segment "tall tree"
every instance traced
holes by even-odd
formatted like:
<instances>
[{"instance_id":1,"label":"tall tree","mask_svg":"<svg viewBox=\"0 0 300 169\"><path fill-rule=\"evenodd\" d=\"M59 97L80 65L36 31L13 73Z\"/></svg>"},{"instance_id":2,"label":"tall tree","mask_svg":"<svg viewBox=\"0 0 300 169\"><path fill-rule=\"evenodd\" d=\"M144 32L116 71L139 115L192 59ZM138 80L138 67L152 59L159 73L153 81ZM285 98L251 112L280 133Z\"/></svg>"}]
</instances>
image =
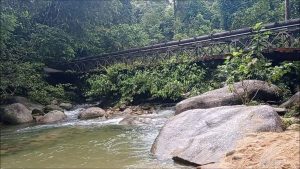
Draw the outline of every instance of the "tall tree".
<instances>
[{"instance_id":1,"label":"tall tree","mask_svg":"<svg viewBox=\"0 0 300 169\"><path fill-rule=\"evenodd\" d=\"M285 20L289 20L290 18L290 1L289 0L285 0Z\"/></svg>"}]
</instances>

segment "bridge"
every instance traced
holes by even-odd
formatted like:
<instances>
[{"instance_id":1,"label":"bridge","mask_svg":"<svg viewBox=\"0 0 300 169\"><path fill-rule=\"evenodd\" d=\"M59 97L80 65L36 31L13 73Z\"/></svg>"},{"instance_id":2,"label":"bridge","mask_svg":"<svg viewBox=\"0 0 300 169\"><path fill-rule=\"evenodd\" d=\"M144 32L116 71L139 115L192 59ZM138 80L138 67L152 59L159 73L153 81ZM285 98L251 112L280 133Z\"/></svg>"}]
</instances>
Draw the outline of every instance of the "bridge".
<instances>
[{"instance_id":1,"label":"bridge","mask_svg":"<svg viewBox=\"0 0 300 169\"><path fill-rule=\"evenodd\" d=\"M250 48L253 43L253 36L258 33L270 33L269 37L265 39L262 44L267 57L271 59L284 61L285 60L300 60L300 18L291 20L263 25L263 29L256 31L249 27L247 28L211 34L177 41L173 41L151 45L139 48L134 48L126 50L94 56L76 59L66 63L59 64L53 67L54 68L65 71L68 70L79 72L85 72L97 69L102 69L103 67L118 63L132 64L137 63L144 65L150 65L160 60L169 58L184 53L189 54L192 60L199 61L220 60L237 49L241 49L246 50Z\"/></svg>"}]
</instances>

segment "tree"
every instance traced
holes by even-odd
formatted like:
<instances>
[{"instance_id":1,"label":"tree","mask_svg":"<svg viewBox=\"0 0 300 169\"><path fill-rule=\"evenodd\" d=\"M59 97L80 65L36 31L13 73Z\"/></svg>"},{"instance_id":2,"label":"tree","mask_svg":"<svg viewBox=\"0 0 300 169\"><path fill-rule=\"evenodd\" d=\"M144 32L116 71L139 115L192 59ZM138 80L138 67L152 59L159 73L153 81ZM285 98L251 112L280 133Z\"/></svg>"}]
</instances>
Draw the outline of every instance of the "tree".
<instances>
[{"instance_id":1,"label":"tree","mask_svg":"<svg viewBox=\"0 0 300 169\"><path fill-rule=\"evenodd\" d=\"M232 15L232 19L231 28L234 29L246 27L253 25L258 22L268 23L273 22L279 21L284 19L283 11L283 7L284 3L279 0L258 0L258 1L254 3L250 6L244 7L239 10Z\"/></svg>"},{"instance_id":2,"label":"tree","mask_svg":"<svg viewBox=\"0 0 300 169\"><path fill-rule=\"evenodd\" d=\"M285 20L289 20L290 18L290 1L289 0L285 0Z\"/></svg>"},{"instance_id":3,"label":"tree","mask_svg":"<svg viewBox=\"0 0 300 169\"><path fill-rule=\"evenodd\" d=\"M268 60L263 56L262 52L262 48L264 45L265 41L269 36L270 33L268 32L261 33L260 31L262 27L260 22L253 27L257 34L253 37L252 42L251 50L246 52L242 50L238 51L232 53L232 56L227 57L224 64L218 67L220 73L219 74L220 78L225 78L226 82L230 87L231 91L239 96L243 103L244 104L249 104L255 96L249 97L248 88L250 88L249 84L243 82L246 80L253 80L253 79L265 81L272 83L273 82L277 82L281 80L281 78L291 70L292 64L290 63L284 63L278 66L273 66L270 60ZM232 85L236 82L241 82L242 86L243 94L239 94L241 93ZM260 90L258 89L256 93Z\"/></svg>"}]
</instances>

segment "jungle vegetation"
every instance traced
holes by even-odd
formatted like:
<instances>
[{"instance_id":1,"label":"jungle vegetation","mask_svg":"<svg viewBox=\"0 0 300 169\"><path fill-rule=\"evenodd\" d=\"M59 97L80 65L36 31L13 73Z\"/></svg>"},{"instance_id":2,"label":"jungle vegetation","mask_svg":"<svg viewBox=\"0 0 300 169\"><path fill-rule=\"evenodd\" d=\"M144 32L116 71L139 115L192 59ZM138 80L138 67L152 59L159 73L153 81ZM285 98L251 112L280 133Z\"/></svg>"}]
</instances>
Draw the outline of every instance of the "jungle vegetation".
<instances>
[{"instance_id":1,"label":"jungle vegetation","mask_svg":"<svg viewBox=\"0 0 300 169\"><path fill-rule=\"evenodd\" d=\"M46 103L55 98L60 99L73 99L65 92L77 86L70 84L50 84L46 79L43 68L56 62L63 62L78 58L95 55L172 40L177 40L221 31L253 26L257 23L266 23L284 20L284 0L171 0L151 1L129 0L92 1L74 0L70 1L60 0L2 0L0 18L1 30L0 93L1 99L14 95L23 95L41 103ZM151 68L138 68L119 64L105 68L105 73L101 74L86 75L82 77L82 85L80 89L88 99L111 99L119 103L130 103L142 96L148 98L157 98L165 100L179 100L187 96L195 95L221 86L224 81L235 81L243 79L258 78L280 84L287 90L294 90L290 87L295 85L295 80L283 80L283 76L290 72L299 75L298 63L285 63L276 67L262 57L256 60L250 57L251 53L244 55L242 51L238 51L221 66L197 64L189 61L188 56L183 54L164 61ZM295 0L290 0L291 8L291 18L299 18L300 4ZM269 72L275 72L273 79L267 79ZM226 74L231 70L237 70L232 74ZM183 62L177 64L178 58ZM257 72L264 73L258 76ZM248 64L256 62L261 64ZM260 52L253 50L256 54Z\"/></svg>"}]
</instances>

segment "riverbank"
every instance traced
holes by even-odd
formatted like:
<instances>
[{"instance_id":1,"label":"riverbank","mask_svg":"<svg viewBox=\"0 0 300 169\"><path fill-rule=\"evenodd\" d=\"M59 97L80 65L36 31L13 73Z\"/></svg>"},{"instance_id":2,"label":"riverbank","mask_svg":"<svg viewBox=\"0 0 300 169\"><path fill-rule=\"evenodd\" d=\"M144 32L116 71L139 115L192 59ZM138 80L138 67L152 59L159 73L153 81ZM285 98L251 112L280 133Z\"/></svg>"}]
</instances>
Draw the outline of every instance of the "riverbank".
<instances>
[{"instance_id":1,"label":"riverbank","mask_svg":"<svg viewBox=\"0 0 300 169\"><path fill-rule=\"evenodd\" d=\"M42 161L46 161L52 167L71 167L76 164L84 168L97 167L102 168L111 165L117 168L148 168L152 165L160 167L180 168L188 166L202 168L219 165L223 166L224 159L229 167L236 160L233 152L243 153L240 149L240 141L247 148L266 143L270 146L266 150L271 151L274 146L269 139L275 137L280 144L287 138L292 138L292 143L299 143L298 137L288 137L290 131L299 131L299 113L297 108L299 104L299 92L285 102L280 101L280 91L277 86L256 80L249 80L233 84L234 92L230 91L228 86L207 92L200 95L183 100L171 108L164 105L156 105L146 104L135 106L122 105L118 107L101 108L94 104L74 105L68 110L62 108L62 103L54 103L44 107L48 112L44 115L36 116L31 113L36 122L26 123L14 126L4 126L1 131L1 157L10 163L5 163L8 167L13 159L20 159L19 165L32 165L39 168L44 168ZM15 110L16 118L23 113L23 109L16 109L23 106L26 113L30 112L29 106L18 103L10 104L18 108L5 110ZM254 93L253 101L261 101L251 105L241 105L242 101L241 96L251 97ZM299 153L294 149L290 149L286 146L282 146L280 151L286 152L290 150L298 157ZM284 153L273 156L270 160L288 158ZM243 162L236 166L248 165L249 161L245 154L242 158ZM252 138L252 142L243 142L250 135L261 136ZM299 164L292 162L281 163L283 165L291 163L290 168ZM41 123L39 118L51 119L46 123ZM63 118L53 121L56 117L63 113ZM253 158L263 158L258 154L253 154ZM71 161L65 164L61 159ZM108 164L111 160L115 164ZM103 160L101 165L98 161ZM244 86L248 86L247 91ZM296 116L290 118L287 116ZM57 108L52 110L49 108Z\"/></svg>"}]
</instances>

